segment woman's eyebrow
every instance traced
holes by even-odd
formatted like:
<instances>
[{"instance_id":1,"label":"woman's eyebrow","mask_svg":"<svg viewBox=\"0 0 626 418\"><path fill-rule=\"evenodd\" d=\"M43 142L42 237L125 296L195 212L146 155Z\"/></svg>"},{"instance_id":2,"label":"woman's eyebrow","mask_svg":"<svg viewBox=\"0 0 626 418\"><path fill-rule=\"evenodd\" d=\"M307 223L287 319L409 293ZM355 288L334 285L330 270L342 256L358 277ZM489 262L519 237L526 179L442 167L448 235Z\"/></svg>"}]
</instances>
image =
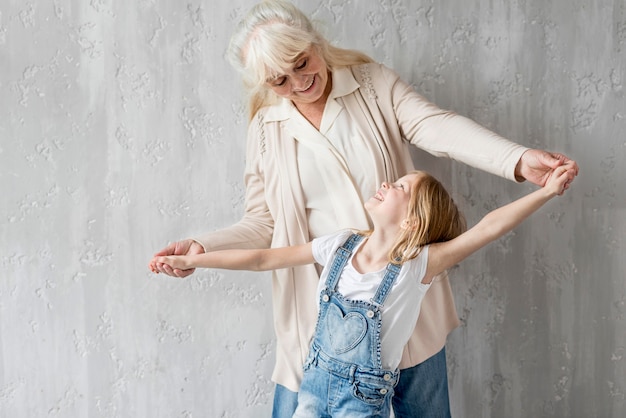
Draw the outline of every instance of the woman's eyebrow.
<instances>
[{"instance_id":1,"label":"woman's eyebrow","mask_svg":"<svg viewBox=\"0 0 626 418\"><path fill-rule=\"evenodd\" d=\"M297 55L296 56L292 61L290 61L291 64L295 64L296 63L300 60L305 56L306 56L307 52L305 50Z\"/></svg>"},{"instance_id":2,"label":"woman's eyebrow","mask_svg":"<svg viewBox=\"0 0 626 418\"><path fill-rule=\"evenodd\" d=\"M302 51L304 52L299 53L294 59L289 62L289 64L295 64L303 58L307 56L307 51ZM286 76L283 74L273 74L266 78L266 82L269 83L281 77Z\"/></svg>"},{"instance_id":3,"label":"woman's eyebrow","mask_svg":"<svg viewBox=\"0 0 626 418\"><path fill-rule=\"evenodd\" d=\"M278 79L279 78L285 76L281 74L271 74L270 76L266 78L266 82L269 83Z\"/></svg>"}]
</instances>

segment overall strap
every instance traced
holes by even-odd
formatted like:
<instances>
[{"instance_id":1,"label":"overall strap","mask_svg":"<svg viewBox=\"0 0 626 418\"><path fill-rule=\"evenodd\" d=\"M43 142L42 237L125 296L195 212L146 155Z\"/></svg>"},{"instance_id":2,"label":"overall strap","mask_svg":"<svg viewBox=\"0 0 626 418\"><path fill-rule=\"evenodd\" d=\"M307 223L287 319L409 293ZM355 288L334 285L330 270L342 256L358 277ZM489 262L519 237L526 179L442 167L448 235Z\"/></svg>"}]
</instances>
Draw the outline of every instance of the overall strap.
<instances>
[{"instance_id":1,"label":"overall strap","mask_svg":"<svg viewBox=\"0 0 626 418\"><path fill-rule=\"evenodd\" d=\"M400 271L402 266L399 264L389 263L386 268L384 276L379 286L375 295L371 300L371 303L377 306L382 306L392 287L392 286Z\"/></svg>"},{"instance_id":2,"label":"overall strap","mask_svg":"<svg viewBox=\"0 0 626 418\"><path fill-rule=\"evenodd\" d=\"M333 258L331 268L325 283L327 289L331 289L334 291L344 268L354 248L363 238L363 236L358 234L352 234L344 243L343 245L338 248Z\"/></svg>"}]
</instances>

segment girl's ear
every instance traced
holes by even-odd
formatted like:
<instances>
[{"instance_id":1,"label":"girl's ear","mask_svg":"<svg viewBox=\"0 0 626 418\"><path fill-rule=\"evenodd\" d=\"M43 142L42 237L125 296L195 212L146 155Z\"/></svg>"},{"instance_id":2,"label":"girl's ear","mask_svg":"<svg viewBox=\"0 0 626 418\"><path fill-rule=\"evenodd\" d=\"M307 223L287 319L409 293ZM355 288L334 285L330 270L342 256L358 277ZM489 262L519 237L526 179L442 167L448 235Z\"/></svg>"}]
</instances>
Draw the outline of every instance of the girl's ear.
<instances>
[{"instance_id":1,"label":"girl's ear","mask_svg":"<svg viewBox=\"0 0 626 418\"><path fill-rule=\"evenodd\" d=\"M417 220L415 219L410 219L406 218L401 222L400 227L405 230L412 230L417 228L418 224Z\"/></svg>"}]
</instances>

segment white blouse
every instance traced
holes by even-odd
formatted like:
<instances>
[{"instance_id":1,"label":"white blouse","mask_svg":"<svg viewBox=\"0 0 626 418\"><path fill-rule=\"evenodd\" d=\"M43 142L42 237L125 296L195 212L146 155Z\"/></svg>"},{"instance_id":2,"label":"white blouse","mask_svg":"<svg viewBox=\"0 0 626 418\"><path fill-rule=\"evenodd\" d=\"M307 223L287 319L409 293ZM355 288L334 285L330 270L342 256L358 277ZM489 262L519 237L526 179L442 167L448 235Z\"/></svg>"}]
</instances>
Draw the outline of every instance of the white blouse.
<instances>
[{"instance_id":1,"label":"white blouse","mask_svg":"<svg viewBox=\"0 0 626 418\"><path fill-rule=\"evenodd\" d=\"M375 176L372 176L372 167L384 157L376 150L371 149L372 141L364 139L357 129L357 124L344 108L343 97L359 87L352 77L346 77L346 72L334 71L333 76L333 88L327 101L320 127L318 141L324 141L333 148L337 157L341 159L348 170L356 188L360 195L360 206L376 192L379 185L375 183ZM336 226L341 224L335 217L336 212L329 206L328 191L334 189L335 184L325 184L337 178L320 176L320 171L327 169L327 165L321 166L316 154L317 150L299 142L296 147L298 168L301 182L307 185L303 190L309 228L310 239L335 232ZM363 226L356 224L347 226L358 228ZM355 213L362 212L362 208L356 208ZM350 202L355 206L358 202ZM392 181L396 179L386 179Z\"/></svg>"}]
</instances>

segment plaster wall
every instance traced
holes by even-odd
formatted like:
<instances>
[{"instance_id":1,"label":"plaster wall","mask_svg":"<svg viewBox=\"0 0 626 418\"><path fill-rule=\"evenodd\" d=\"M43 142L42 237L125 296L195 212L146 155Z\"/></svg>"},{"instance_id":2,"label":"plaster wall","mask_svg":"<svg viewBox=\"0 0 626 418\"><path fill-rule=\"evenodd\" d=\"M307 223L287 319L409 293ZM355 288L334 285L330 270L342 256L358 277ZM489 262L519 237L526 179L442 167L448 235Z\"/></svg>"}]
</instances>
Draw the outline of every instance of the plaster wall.
<instances>
[{"instance_id":1,"label":"plaster wall","mask_svg":"<svg viewBox=\"0 0 626 418\"><path fill-rule=\"evenodd\" d=\"M258 417L270 415L273 387L270 378L275 353L269 274L201 270L183 280L151 275L145 267L152 253L172 241L231 224L242 216L246 112L239 81L223 56L233 26L254 1L58 0L49 2L0 0L0 417ZM418 0L294 1L322 25L324 32L339 45L363 50L396 70L431 101L465 115L523 145L562 152L578 161L582 172L567 194L549 203L520 228L465 261L450 273L462 326L450 335L447 347L451 405L455 417L623 417L626 412L626 168L626 2L622 0ZM416 164L434 173L450 188L472 225L486 212L533 189L415 151Z\"/></svg>"}]
</instances>

